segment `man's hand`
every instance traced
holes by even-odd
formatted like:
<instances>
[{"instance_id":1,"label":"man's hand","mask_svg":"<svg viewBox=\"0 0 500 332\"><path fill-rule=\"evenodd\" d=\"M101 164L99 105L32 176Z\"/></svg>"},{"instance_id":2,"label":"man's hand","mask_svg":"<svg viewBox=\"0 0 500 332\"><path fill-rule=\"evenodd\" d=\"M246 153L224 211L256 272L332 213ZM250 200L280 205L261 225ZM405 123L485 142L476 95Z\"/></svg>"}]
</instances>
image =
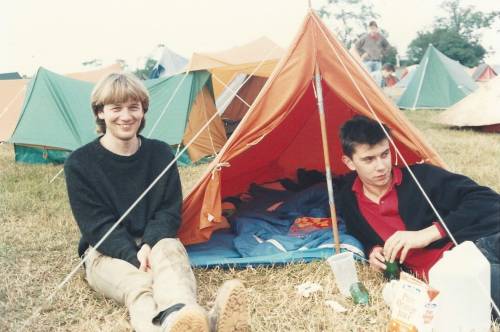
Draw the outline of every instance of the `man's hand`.
<instances>
[{"instance_id":1,"label":"man's hand","mask_svg":"<svg viewBox=\"0 0 500 332\"><path fill-rule=\"evenodd\" d=\"M441 234L435 225L429 227L419 231L398 231L386 240L383 250L384 257L390 262L394 262L399 252L402 251L399 259L399 263L403 263L410 249L425 248L431 243L441 238Z\"/></svg>"},{"instance_id":2,"label":"man's hand","mask_svg":"<svg viewBox=\"0 0 500 332\"><path fill-rule=\"evenodd\" d=\"M361 55L361 59L364 61L366 58L367 60L368 54L366 52Z\"/></svg>"},{"instance_id":3,"label":"man's hand","mask_svg":"<svg viewBox=\"0 0 500 332\"><path fill-rule=\"evenodd\" d=\"M145 272L149 272L151 269L150 254L151 256L151 247L147 244L143 244L137 254L137 259L139 260L140 264L139 270Z\"/></svg>"},{"instance_id":4,"label":"man's hand","mask_svg":"<svg viewBox=\"0 0 500 332\"><path fill-rule=\"evenodd\" d=\"M372 250L369 256L369 262L371 267L379 272L386 269L385 260L383 253L383 249L381 246L377 246L372 249Z\"/></svg>"}]
</instances>

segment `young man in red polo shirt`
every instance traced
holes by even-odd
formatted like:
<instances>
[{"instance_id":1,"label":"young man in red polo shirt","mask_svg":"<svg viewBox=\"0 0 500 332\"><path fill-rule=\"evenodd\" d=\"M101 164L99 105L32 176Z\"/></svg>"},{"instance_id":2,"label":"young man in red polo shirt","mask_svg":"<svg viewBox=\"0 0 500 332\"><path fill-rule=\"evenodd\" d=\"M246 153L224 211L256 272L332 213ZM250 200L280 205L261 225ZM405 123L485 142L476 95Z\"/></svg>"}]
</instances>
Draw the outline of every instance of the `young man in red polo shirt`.
<instances>
[{"instance_id":1,"label":"young man in red polo shirt","mask_svg":"<svg viewBox=\"0 0 500 332\"><path fill-rule=\"evenodd\" d=\"M357 116L345 123L339 132L344 154L342 160L353 173L346 176L346 180L337 193L339 212L346 222L348 232L358 238L365 246L370 265L378 271L385 269L385 262L397 261L421 277L426 279L429 270L453 244L406 168L392 167L390 143L378 122L362 116ZM496 304L500 304L500 195L489 188L479 185L467 177L427 164L417 164L410 167L439 213L450 231L458 243L469 240L474 242L491 264L491 286L492 296Z\"/></svg>"}]
</instances>

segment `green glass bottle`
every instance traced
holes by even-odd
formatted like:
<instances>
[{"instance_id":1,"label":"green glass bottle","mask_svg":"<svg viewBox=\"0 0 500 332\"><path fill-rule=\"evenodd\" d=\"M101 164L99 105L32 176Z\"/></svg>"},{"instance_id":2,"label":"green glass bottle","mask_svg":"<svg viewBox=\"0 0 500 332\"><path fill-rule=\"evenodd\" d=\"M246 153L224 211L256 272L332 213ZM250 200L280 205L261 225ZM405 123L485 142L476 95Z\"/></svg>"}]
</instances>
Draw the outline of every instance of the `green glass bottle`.
<instances>
[{"instance_id":1,"label":"green glass bottle","mask_svg":"<svg viewBox=\"0 0 500 332\"><path fill-rule=\"evenodd\" d=\"M364 285L360 282L355 282L357 283L353 283L350 287L350 293L354 303L356 304L367 305L369 304L369 294L367 290Z\"/></svg>"},{"instance_id":2,"label":"green glass bottle","mask_svg":"<svg viewBox=\"0 0 500 332\"><path fill-rule=\"evenodd\" d=\"M396 261L392 262L386 261L385 264L386 264L386 268L383 273L384 276L386 280L390 281L391 280L399 280L400 274L400 269L399 265Z\"/></svg>"}]
</instances>

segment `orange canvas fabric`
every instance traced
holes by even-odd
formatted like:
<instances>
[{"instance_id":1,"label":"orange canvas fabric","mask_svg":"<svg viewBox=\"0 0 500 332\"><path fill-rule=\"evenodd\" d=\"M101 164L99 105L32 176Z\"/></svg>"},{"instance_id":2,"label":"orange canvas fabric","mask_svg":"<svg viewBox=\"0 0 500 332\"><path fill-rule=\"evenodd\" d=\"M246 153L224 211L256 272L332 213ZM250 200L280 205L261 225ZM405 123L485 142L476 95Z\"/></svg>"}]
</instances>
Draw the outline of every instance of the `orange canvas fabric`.
<instances>
[{"instance_id":1,"label":"orange canvas fabric","mask_svg":"<svg viewBox=\"0 0 500 332\"><path fill-rule=\"evenodd\" d=\"M84 81L95 83L104 77L112 73L118 73L122 71L121 64L113 64L99 69L88 71L65 74L65 76Z\"/></svg>"},{"instance_id":2,"label":"orange canvas fabric","mask_svg":"<svg viewBox=\"0 0 500 332\"><path fill-rule=\"evenodd\" d=\"M12 135L20 115L26 91L28 80L24 79L19 79L17 80L0 80L0 142L7 141Z\"/></svg>"},{"instance_id":3,"label":"orange canvas fabric","mask_svg":"<svg viewBox=\"0 0 500 332\"><path fill-rule=\"evenodd\" d=\"M348 171L341 161L341 150L338 134L340 126L354 115L361 114L373 118L369 105L382 121L392 129L393 136L400 151L409 163L424 161L437 165L444 166L443 162L437 154L387 97L383 94L361 66L329 31L314 12L310 11L290 48L277 66L248 112L206 173L184 200L181 228L178 235L185 244L207 241L214 230L226 226L221 217L221 197L245 192L251 182L262 183L285 177L294 178L298 168L324 170L324 164L319 117L313 84L314 71L317 64L321 74L332 171L337 175Z\"/></svg>"},{"instance_id":4,"label":"orange canvas fabric","mask_svg":"<svg viewBox=\"0 0 500 332\"><path fill-rule=\"evenodd\" d=\"M220 151L227 139L226 136L223 123L220 117L218 115L188 148L188 153L193 163L206 156L213 155ZM183 138L183 142L185 145L189 142L217 111L214 104L213 97L205 85L196 98L193 104Z\"/></svg>"},{"instance_id":5,"label":"orange canvas fabric","mask_svg":"<svg viewBox=\"0 0 500 332\"><path fill-rule=\"evenodd\" d=\"M289 233L291 235L299 235L312 232L326 228L332 228L332 222L331 218L324 218L304 217L300 217L295 219L293 224L290 226Z\"/></svg>"},{"instance_id":6,"label":"orange canvas fabric","mask_svg":"<svg viewBox=\"0 0 500 332\"><path fill-rule=\"evenodd\" d=\"M212 80L214 92L216 99L225 88L224 84L228 85L237 73L254 74L252 76L269 77L279 60L284 54L283 49L266 37L262 37L247 44L229 49L224 51L212 53L194 53L191 58L186 70L192 71L201 70L209 70L213 76Z\"/></svg>"}]
</instances>

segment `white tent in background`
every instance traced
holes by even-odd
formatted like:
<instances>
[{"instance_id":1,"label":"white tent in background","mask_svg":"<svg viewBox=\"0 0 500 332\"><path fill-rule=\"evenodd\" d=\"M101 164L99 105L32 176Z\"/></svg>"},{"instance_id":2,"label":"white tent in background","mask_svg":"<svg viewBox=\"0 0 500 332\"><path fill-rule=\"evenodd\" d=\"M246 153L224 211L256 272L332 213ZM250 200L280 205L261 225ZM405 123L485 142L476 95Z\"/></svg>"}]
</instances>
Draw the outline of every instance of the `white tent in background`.
<instances>
[{"instance_id":1,"label":"white tent in background","mask_svg":"<svg viewBox=\"0 0 500 332\"><path fill-rule=\"evenodd\" d=\"M438 122L446 125L460 127L477 127L482 130L492 132L500 132L500 76L497 76L486 83L474 92L463 99L439 115Z\"/></svg>"},{"instance_id":2,"label":"white tent in background","mask_svg":"<svg viewBox=\"0 0 500 332\"><path fill-rule=\"evenodd\" d=\"M188 59L181 56L165 46L160 58L150 74L149 78L155 78L171 76L180 72L185 68L188 63Z\"/></svg>"}]
</instances>

